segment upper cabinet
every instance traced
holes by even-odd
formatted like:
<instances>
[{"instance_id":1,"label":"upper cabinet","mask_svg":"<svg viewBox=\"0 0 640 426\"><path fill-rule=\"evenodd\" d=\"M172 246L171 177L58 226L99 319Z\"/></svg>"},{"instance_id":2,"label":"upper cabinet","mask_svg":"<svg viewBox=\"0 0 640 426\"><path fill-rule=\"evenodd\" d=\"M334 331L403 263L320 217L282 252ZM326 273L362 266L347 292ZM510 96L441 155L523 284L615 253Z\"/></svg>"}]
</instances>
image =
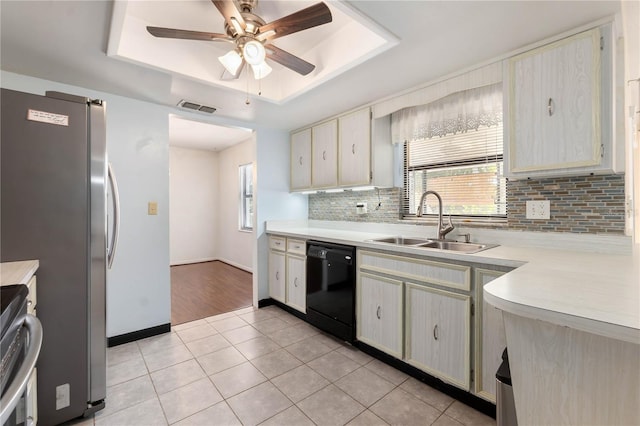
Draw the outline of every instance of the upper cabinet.
<instances>
[{"instance_id":1,"label":"upper cabinet","mask_svg":"<svg viewBox=\"0 0 640 426\"><path fill-rule=\"evenodd\" d=\"M572 174L621 172L625 161L618 161L624 156L622 140L617 147L612 118L615 106L613 98L614 79L612 75L614 42L610 25L583 32L510 58L505 69L505 171L509 178L521 178L539 176L558 176Z\"/></svg>"},{"instance_id":2,"label":"upper cabinet","mask_svg":"<svg viewBox=\"0 0 640 426\"><path fill-rule=\"evenodd\" d=\"M306 129L291 135L291 146L290 183L292 190L308 189L311 185L311 129Z\"/></svg>"},{"instance_id":3,"label":"upper cabinet","mask_svg":"<svg viewBox=\"0 0 640 426\"><path fill-rule=\"evenodd\" d=\"M291 191L314 190L322 190L336 188L349 188L361 186L372 186L389 187L393 186L393 149L390 136L390 117L372 121L369 107L335 118L291 134Z\"/></svg>"}]
</instances>

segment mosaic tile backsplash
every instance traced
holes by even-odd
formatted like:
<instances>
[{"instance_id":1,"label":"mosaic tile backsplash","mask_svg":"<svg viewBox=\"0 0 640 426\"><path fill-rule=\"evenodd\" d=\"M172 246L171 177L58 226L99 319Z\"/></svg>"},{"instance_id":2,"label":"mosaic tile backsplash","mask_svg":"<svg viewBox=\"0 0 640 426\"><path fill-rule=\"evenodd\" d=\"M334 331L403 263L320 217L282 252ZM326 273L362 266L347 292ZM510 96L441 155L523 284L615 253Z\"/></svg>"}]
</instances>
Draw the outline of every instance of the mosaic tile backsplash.
<instances>
[{"instance_id":1,"label":"mosaic tile backsplash","mask_svg":"<svg viewBox=\"0 0 640 426\"><path fill-rule=\"evenodd\" d=\"M534 231L602 234L624 234L625 220L625 202L624 175L600 175L511 181L507 182L507 229ZM313 194L309 195L309 219L324 220L388 223L400 223L400 188ZM550 220L526 220L526 200L550 200ZM358 202L366 202L368 213L360 215L355 211Z\"/></svg>"}]
</instances>

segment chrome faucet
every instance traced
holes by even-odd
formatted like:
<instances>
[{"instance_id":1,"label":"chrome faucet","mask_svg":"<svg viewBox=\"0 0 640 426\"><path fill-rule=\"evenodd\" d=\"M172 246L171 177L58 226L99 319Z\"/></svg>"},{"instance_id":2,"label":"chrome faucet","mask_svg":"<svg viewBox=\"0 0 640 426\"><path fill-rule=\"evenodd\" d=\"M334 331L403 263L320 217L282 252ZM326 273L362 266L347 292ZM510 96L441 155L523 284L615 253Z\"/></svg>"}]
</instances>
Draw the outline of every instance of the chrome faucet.
<instances>
[{"instance_id":1,"label":"chrome faucet","mask_svg":"<svg viewBox=\"0 0 640 426\"><path fill-rule=\"evenodd\" d=\"M448 222L449 222L446 226L443 222L443 209L442 198L436 191L428 190L422 194L417 210L417 217L421 217L423 213L422 212L423 204L428 194L433 194L438 200L439 209L438 218L438 240L444 240L446 235L454 229L454 226L451 221L451 217L449 214Z\"/></svg>"}]
</instances>

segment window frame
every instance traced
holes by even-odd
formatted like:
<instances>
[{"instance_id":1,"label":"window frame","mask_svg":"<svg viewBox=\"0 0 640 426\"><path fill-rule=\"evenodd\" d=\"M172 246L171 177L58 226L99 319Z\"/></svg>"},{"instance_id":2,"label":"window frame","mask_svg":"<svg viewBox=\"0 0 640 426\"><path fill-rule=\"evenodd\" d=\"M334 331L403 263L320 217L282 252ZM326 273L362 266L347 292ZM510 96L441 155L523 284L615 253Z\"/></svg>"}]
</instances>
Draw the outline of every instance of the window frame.
<instances>
[{"instance_id":1,"label":"window frame","mask_svg":"<svg viewBox=\"0 0 640 426\"><path fill-rule=\"evenodd\" d=\"M253 230L253 223L254 217L253 210L254 206L253 199L253 163L248 163L239 165L239 183L240 189L239 194L240 198L239 209L239 231L252 232Z\"/></svg>"}]
</instances>

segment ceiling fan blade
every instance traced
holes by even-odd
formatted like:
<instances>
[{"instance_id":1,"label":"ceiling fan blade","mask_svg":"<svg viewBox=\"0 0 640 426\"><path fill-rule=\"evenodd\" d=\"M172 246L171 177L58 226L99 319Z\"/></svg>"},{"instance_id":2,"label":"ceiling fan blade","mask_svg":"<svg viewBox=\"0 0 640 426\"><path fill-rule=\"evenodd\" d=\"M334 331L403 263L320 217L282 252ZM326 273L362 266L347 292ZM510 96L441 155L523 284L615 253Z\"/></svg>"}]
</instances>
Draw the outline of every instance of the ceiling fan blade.
<instances>
[{"instance_id":1,"label":"ceiling fan blade","mask_svg":"<svg viewBox=\"0 0 640 426\"><path fill-rule=\"evenodd\" d=\"M266 57L298 73L302 75L307 75L315 69L316 66L304 60L273 45L265 45Z\"/></svg>"},{"instance_id":2,"label":"ceiling fan blade","mask_svg":"<svg viewBox=\"0 0 640 426\"><path fill-rule=\"evenodd\" d=\"M246 28L246 24L240 12L236 6L234 1L230 0L211 0L212 2L223 16L228 25L232 28L234 28L240 33L244 33L244 29ZM239 23L239 29L237 25L234 25L234 19L238 25Z\"/></svg>"},{"instance_id":3,"label":"ceiling fan blade","mask_svg":"<svg viewBox=\"0 0 640 426\"><path fill-rule=\"evenodd\" d=\"M259 28L258 39L265 40L270 40L331 22L332 18L331 12L326 4L321 2L284 17L271 22L264 25ZM259 36L263 33L263 37ZM265 34L269 32L273 33Z\"/></svg>"},{"instance_id":4,"label":"ceiling fan blade","mask_svg":"<svg viewBox=\"0 0 640 426\"><path fill-rule=\"evenodd\" d=\"M225 34L205 32L186 30L175 29L159 27L147 26L147 31L155 37L181 39L211 41L234 41Z\"/></svg>"}]
</instances>

